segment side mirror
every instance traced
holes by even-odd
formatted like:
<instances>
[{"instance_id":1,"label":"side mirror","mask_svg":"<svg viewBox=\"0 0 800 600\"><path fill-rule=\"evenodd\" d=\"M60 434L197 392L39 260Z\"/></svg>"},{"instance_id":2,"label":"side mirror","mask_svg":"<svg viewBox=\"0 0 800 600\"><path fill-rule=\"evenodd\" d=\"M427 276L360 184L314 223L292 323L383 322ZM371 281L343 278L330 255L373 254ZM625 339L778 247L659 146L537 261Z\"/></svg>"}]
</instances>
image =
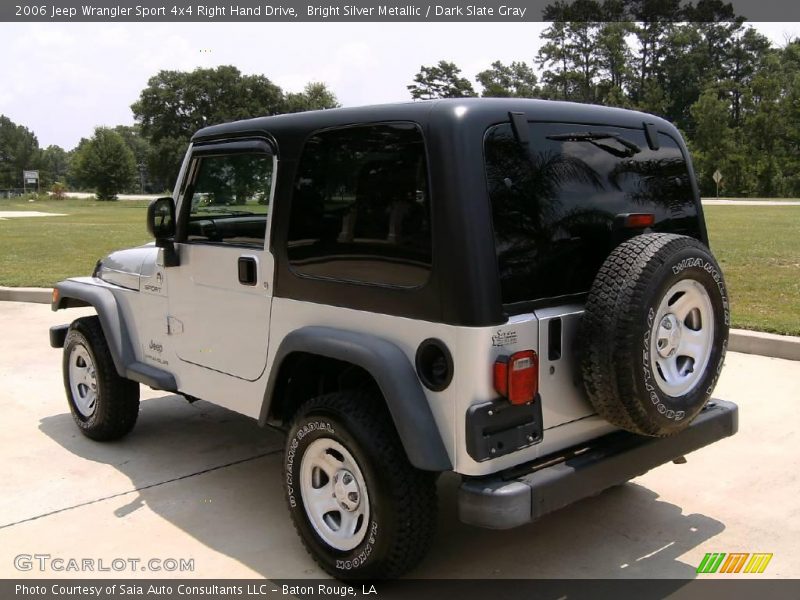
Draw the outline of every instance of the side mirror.
<instances>
[{"instance_id":1,"label":"side mirror","mask_svg":"<svg viewBox=\"0 0 800 600\"><path fill-rule=\"evenodd\" d=\"M147 228L151 235L155 238L156 246L163 249L164 267L179 266L179 259L173 241L176 232L175 215L175 206L171 197L160 197L149 204L147 211Z\"/></svg>"},{"instance_id":2,"label":"side mirror","mask_svg":"<svg viewBox=\"0 0 800 600\"><path fill-rule=\"evenodd\" d=\"M157 242L174 237L175 233L175 209L173 201L171 197L161 197L151 202L147 210L147 228L151 235L155 238Z\"/></svg>"}]
</instances>

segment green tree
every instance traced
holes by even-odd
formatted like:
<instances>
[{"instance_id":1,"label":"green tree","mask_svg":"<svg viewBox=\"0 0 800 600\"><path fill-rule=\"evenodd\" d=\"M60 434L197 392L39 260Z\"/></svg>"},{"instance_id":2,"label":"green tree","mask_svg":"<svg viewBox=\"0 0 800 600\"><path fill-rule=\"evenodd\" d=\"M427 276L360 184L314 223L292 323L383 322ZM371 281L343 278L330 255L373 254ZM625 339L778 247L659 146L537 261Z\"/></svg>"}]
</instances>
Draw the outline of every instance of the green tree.
<instances>
[{"instance_id":1,"label":"green tree","mask_svg":"<svg viewBox=\"0 0 800 600\"><path fill-rule=\"evenodd\" d=\"M542 78L545 96L552 99L569 100L573 95L572 91L576 80L575 74L571 69L571 61L568 43L567 23L563 20L553 18L553 23L540 35L544 42L537 55L536 64L543 69ZM557 13L557 9L562 10L560 3L556 3L553 14L559 16L563 19L563 14ZM551 18L545 12L545 20Z\"/></svg>"},{"instance_id":2,"label":"green tree","mask_svg":"<svg viewBox=\"0 0 800 600\"><path fill-rule=\"evenodd\" d=\"M770 197L778 195L782 192L783 165L786 161L786 128L781 119L781 108L784 92L784 74L779 57L774 55L765 61L765 65L755 76L744 99L744 105L747 111L741 130L747 142L747 150L751 158L750 165L755 181L754 193L759 196Z\"/></svg>"},{"instance_id":3,"label":"green tree","mask_svg":"<svg viewBox=\"0 0 800 600\"><path fill-rule=\"evenodd\" d=\"M137 180L136 190L140 192L158 192L163 191L163 187L153 187L150 180L149 169L153 159L153 149L149 140L142 135L140 126L137 124L133 126L119 125L114 128L114 131L120 135L128 148L130 149L134 156L137 172Z\"/></svg>"},{"instance_id":4,"label":"green tree","mask_svg":"<svg viewBox=\"0 0 800 600\"><path fill-rule=\"evenodd\" d=\"M717 169L721 172L725 189L731 190L739 187L742 183L740 175L733 167L734 163L733 156L735 146L734 141L734 132L729 126L729 107L727 102L721 98L717 87L709 86L692 106L690 112L696 124L695 132L690 144L701 194L713 196L716 192L716 185L713 179L713 174Z\"/></svg>"},{"instance_id":5,"label":"green tree","mask_svg":"<svg viewBox=\"0 0 800 600\"><path fill-rule=\"evenodd\" d=\"M793 197L800 196L800 40L794 40L785 46L781 52L781 59L784 75L782 76L784 92L780 105L780 121L784 126L784 189L784 193Z\"/></svg>"},{"instance_id":6,"label":"green tree","mask_svg":"<svg viewBox=\"0 0 800 600\"><path fill-rule=\"evenodd\" d=\"M774 52L768 39L751 27L742 27L733 33L722 63L720 80L721 88L729 95L731 104L731 118L734 126L738 127L742 125L744 115L742 103L746 93L752 84L754 76L762 69L768 57Z\"/></svg>"},{"instance_id":7,"label":"green tree","mask_svg":"<svg viewBox=\"0 0 800 600\"><path fill-rule=\"evenodd\" d=\"M637 24L634 31L637 42L635 53L635 82L631 90L632 99L636 103L653 104L654 82L661 90L661 95L664 95L666 77L664 73L663 64L664 58L671 53L670 36L677 23L684 18L680 0L629 0L629 8L632 18Z\"/></svg>"},{"instance_id":8,"label":"green tree","mask_svg":"<svg viewBox=\"0 0 800 600\"><path fill-rule=\"evenodd\" d=\"M544 42L537 56L537 63L544 71L542 78L545 94L552 98L598 103L610 101L616 105L626 106L630 104L623 98L632 76L631 64L634 59L627 39L636 29L627 11L629 0L576 0L572 2L556 2L545 8L544 19L553 22L542 35Z\"/></svg>"},{"instance_id":9,"label":"green tree","mask_svg":"<svg viewBox=\"0 0 800 600\"><path fill-rule=\"evenodd\" d=\"M59 146L55 145L51 145L40 151L38 166L40 170L40 184L42 189L50 186L56 182L63 182L69 169L69 157L67 152Z\"/></svg>"},{"instance_id":10,"label":"green tree","mask_svg":"<svg viewBox=\"0 0 800 600\"><path fill-rule=\"evenodd\" d=\"M36 136L24 126L16 124L4 115L0 115L0 188L23 188L23 170L38 168L40 157L39 145Z\"/></svg>"},{"instance_id":11,"label":"green tree","mask_svg":"<svg viewBox=\"0 0 800 600\"><path fill-rule=\"evenodd\" d=\"M513 62L508 66L499 61L494 61L490 68L480 72L476 76L476 80L483 88L482 97L505 97L534 98L539 97L540 91L537 78L532 68L524 62Z\"/></svg>"},{"instance_id":12,"label":"green tree","mask_svg":"<svg viewBox=\"0 0 800 600\"><path fill-rule=\"evenodd\" d=\"M629 85L632 74L630 66L633 60L632 52L626 38L635 30L632 22L618 20L623 18L623 3L619 0L611 1L604 8L606 21L601 24L595 40L598 62L600 80L597 87L597 98L600 103L614 106L629 107L629 102L626 96L626 90Z\"/></svg>"},{"instance_id":13,"label":"green tree","mask_svg":"<svg viewBox=\"0 0 800 600\"><path fill-rule=\"evenodd\" d=\"M469 80L461 76L461 70L453 63L442 60L433 66L421 66L420 71L414 76L414 83L406 86L414 100L442 98L459 98L477 96Z\"/></svg>"},{"instance_id":14,"label":"green tree","mask_svg":"<svg viewBox=\"0 0 800 600\"><path fill-rule=\"evenodd\" d=\"M567 39L567 49L577 85L578 99L583 102L596 102L597 79L601 69L601 55L598 51L598 38L602 17L602 6L594 0L576 0L569 5L567 12L568 20L566 29Z\"/></svg>"},{"instance_id":15,"label":"green tree","mask_svg":"<svg viewBox=\"0 0 800 600\"><path fill-rule=\"evenodd\" d=\"M74 169L79 180L85 185L95 189L97 198L101 200L117 200L117 194L128 189L134 184L136 177L136 164L134 154L128 147L120 134L111 129L99 126L95 131L93 137L84 143L74 157Z\"/></svg>"},{"instance_id":16,"label":"green tree","mask_svg":"<svg viewBox=\"0 0 800 600\"><path fill-rule=\"evenodd\" d=\"M285 111L289 113L336 108L340 105L334 93L323 82L310 82L305 87L303 91L298 93L288 93L285 100L286 106Z\"/></svg>"},{"instance_id":17,"label":"green tree","mask_svg":"<svg viewBox=\"0 0 800 600\"><path fill-rule=\"evenodd\" d=\"M263 75L243 75L235 66L221 66L216 68L199 68L191 72L171 71L161 71L149 80L147 85L131 108L144 136L149 140L153 147L149 161L149 171L155 185L165 188L171 188L177 175L188 141L193 134L203 126L258 116L274 115L286 111L283 91Z\"/></svg>"}]
</instances>

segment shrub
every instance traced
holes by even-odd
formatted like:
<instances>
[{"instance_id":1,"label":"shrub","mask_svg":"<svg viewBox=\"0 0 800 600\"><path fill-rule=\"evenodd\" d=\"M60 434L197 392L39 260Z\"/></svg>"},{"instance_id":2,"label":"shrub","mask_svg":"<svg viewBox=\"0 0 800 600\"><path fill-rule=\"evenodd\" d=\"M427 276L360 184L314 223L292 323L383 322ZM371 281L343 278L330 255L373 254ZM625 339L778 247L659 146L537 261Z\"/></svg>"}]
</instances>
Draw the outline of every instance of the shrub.
<instances>
[{"instance_id":1,"label":"shrub","mask_svg":"<svg viewBox=\"0 0 800 600\"><path fill-rule=\"evenodd\" d=\"M63 200L66 196L65 191L66 193L66 187L63 183L55 182L51 187L51 198L58 200Z\"/></svg>"}]
</instances>

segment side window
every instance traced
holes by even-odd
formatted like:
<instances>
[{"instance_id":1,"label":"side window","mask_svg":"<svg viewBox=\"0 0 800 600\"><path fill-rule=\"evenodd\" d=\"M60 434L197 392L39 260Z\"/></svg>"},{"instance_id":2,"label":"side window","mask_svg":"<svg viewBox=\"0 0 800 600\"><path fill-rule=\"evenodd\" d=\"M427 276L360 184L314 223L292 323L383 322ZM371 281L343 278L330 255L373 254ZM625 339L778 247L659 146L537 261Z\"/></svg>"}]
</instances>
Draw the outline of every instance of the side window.
<instances>
[{"instance_id":1,"label":"side window","mask_svg":"<svg viewBox=\"0 0 800 600\"><path fill-rule=\"evenodd\" d=\"M195 174L192 185L187 190L191 197L191 205L189 209L186 241L196 243L201 242L263 248L265 240L267 217L273 171L272 156L261 153L239 154L201 156L195 166Z\"/></svg>"},{"instance_id":2,"label":"side window","mask_svg":"<svg viewBox=\"0 0 800 600\"><path fill-rule=\"evenodd\" d=\"M310 138L302 153L294 186L288 238L288 258L293 271L300 274L346 281L403 287L418 287L427 281L431 267L431 237L430 210L424 142L420 130L414 124L382 124L325 131Z\"/></svg>"}]
</instances>

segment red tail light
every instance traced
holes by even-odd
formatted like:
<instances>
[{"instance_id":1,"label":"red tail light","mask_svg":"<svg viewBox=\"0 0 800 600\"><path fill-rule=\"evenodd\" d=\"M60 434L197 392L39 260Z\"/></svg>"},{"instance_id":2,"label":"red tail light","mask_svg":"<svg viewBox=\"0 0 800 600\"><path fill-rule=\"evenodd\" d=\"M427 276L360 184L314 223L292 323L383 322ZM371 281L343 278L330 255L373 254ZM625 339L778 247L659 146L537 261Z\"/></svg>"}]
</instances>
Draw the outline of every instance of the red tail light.
<instances>
[{"instance_id":1,"label":"red tail light","mask_svg":"<svg viewBox=\"0 0 800 600\"><path fill-rule=\"evenodd\" d=\"M536 352L531 349L514 353L511 357L505 356L498 357L494 365L494 386L497 393L509 400L511 404L525 404L533 401L538 391L538 358Z\"/></svg>"},{"instance_id":2,"label":"red tail light","mask_svg":"<svg viewBox=\"0 0 800 600\"><path fill-rule=\"evenodd\" d=\"M645 228L653 226L655 219L655 215L651 213L634 213L626 215L624 224L626 228Z\"/></svg>"}]
</instances>

